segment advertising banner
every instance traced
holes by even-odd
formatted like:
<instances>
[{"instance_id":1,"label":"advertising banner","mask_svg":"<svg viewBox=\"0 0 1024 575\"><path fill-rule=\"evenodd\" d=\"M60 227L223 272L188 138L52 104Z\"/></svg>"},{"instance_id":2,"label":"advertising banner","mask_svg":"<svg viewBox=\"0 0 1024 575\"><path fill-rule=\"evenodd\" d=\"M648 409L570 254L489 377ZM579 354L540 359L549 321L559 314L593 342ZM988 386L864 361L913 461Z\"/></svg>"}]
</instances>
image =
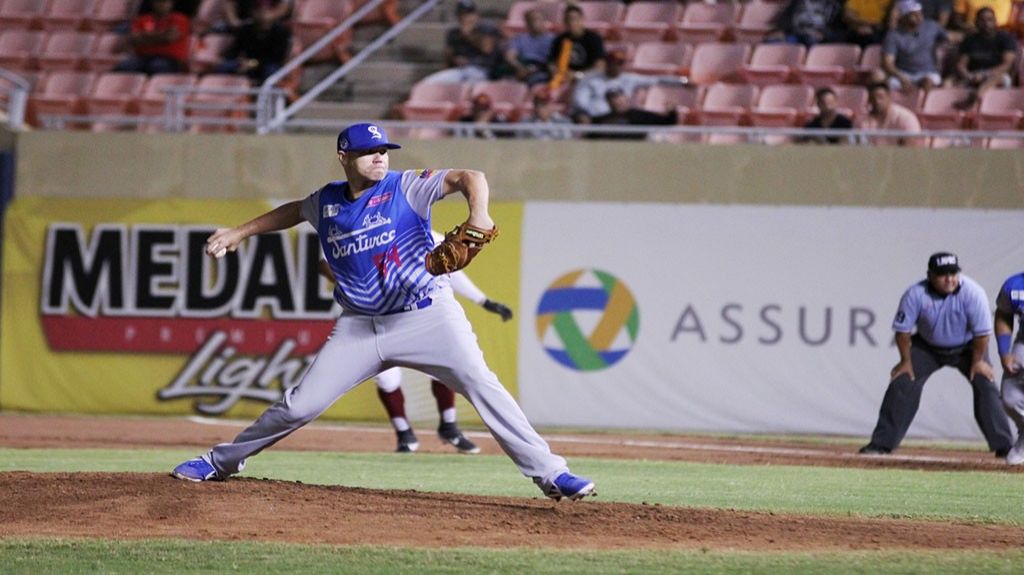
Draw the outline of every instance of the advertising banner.
<instances>
[{"instance_id":1,"label":"advertising banner","mask_svg":"<svg viewBox=\"0 0 1024 575\"><path fill-rule=\"evenodd\" d=\"M284 389L297 384L332 327L339 311L331 296L332 285L317 272L321 249L313 228L305 223L289 231L253 237L220 261L204 256L205 240L216 227L238 224L274 207L266 201L137 200L28 198L13 201L6 222L0 354L0 408L39 411L110 413L189 413L252 417L280 398ZM515 389L515 330L471 303L463 302L478 332L493 369ZM474 263L473 278L492 299L516 302L517 270L501 261L518 255L518 245L497 246L494 257L483 256ZM329 410L327 417L385 420L373 384L360 386ZM491 211L509 232L507 244L516 244L520 206L508 205ZM437 205L435 224L442 229L465 218L465 206L450 202ZM411 391L410 396L424 398L410 407L410 418L437 417L428 392ZM471 409L462 409L465 420L476 418ZM409 375L412 380L425 384L425 378Z\"/></svg>"},{"instance_id":2,"label":"advertising banner","mask_svg":"<svg viewBox=\"0 0 1024 575\"><path fill-rule=\"evenodd\" d=\"M1021 211L675 205L671 204L578 204L533 202L526 205L523 230L522 325L519 343L520 400L527 414L536 424L729 432L831 433L868 436L874 425L891 369L899 361L890 325L903 290L924 278L929 254L946 250L959 253L965 273L986 288L991 303L1004 279L1024 267L1024 245L1006 239L1024 218ZM942 369L929 379L910 436L949 438L980 438L972 413L971 387L955 369Z\"/></svg>"}]
</instances>

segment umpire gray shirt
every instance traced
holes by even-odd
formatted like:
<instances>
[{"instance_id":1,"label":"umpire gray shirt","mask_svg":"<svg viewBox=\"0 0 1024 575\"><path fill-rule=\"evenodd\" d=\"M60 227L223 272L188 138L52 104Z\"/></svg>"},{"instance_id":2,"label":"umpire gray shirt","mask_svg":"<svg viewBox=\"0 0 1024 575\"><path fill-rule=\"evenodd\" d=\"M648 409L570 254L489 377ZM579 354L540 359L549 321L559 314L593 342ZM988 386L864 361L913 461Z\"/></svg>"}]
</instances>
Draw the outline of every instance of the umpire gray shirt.
<instances>
[{"instance_id":1,"label":"umpire gray shirt","mask_svg":"<svg viewBox=\"0 0 1024 575\"><path fill-rule=\"evenodd\" d=\"M978 336L990 335L993 331L993 320L985 290L974 280L962 274L959 290L947 296L936 293L930 288L927 279L909 287L902 297L892 325L894 332L911 333L915 331L927 342L935 347L950 348L964 346Z\"/></svg>"}]
</instances>

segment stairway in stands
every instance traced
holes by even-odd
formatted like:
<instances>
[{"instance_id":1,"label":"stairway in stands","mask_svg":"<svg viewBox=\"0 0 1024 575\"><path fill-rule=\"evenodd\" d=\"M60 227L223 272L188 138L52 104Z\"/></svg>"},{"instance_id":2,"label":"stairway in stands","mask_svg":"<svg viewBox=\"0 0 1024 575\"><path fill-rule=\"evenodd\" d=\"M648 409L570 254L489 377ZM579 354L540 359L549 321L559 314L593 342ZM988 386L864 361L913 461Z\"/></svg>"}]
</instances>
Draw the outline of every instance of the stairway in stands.
<instances>
[{"instance_id":1,"label":"stairway in stands","mask_svg":"<svg viewBox=\"0 0 1024 575\"><path fill-rule=\"evenodd\" d=\"M381 119L387 117L394 105L405 100L412 86L421 78L441 68L443 64L445 32L455 24L454 0L447 0L404 31L388 45L382 48L340 82L326 91L321 96L298 114L298 118L337 119L341 123L357 120ZM503 22L510 3L506 0L475 0L482 19L499 26ZM334 70L326 66L309 66L303 74L302 89L308 88ZM357 28L355 35L355 49L365 46L383 31L380 27ZM419 3L415 0L401 0L400 15L406 15Z\"/></svg>"}]
</instances>

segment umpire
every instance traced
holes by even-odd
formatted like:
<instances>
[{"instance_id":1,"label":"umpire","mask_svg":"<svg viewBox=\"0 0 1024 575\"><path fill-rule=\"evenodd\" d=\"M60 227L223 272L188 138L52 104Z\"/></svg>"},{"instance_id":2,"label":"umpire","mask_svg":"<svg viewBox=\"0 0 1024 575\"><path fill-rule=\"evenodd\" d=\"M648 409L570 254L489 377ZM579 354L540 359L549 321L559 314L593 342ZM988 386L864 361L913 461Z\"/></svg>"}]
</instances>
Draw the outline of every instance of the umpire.
<instances>
[{"instance_id":1,"label":"umpire","mask_svg":"<svg viewBox=\"0 0 1024 575\"><path fill-rule=\"evenodd\" d=\"M905 435L918 409L924 384L935 371L945 366L955 366L969 381L973 389L975 418L991 450L999 457L1005 457L1012 444L1011 429L1001 403L992 368L987 359L988 341L994 329L986 292L977 282L961 274L957 255L942 251L929 257L927 279L911 286L902 296L893 324L900 360L891 372L891 379L880 409L878 421L869 443L859 450L860 454L876 455L887 454L898 447Z\"/></svg>"}]
</instances>

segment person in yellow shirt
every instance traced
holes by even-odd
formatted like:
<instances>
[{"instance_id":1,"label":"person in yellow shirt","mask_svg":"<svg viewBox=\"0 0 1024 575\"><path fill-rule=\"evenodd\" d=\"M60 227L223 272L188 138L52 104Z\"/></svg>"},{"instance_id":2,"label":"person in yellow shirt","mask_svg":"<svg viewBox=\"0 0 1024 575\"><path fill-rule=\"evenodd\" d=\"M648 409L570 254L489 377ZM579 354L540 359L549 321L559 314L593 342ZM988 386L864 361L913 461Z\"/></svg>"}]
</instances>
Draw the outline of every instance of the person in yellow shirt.
<instances>
[{"instance_id":1,"label":"person in yellow shirt","mask_svg":"<svg viewBox=\"0 0 1024 575\"><path fill-rule=\"evenodd\" d=\"M848 41L859 45L863 47L867 45L880 42L887 27L892 0L847 0L844 9L844 21L848 30Z\"/></svg>"},{"instance_id":2,"label":"person in yellow shirt","mask_svg":"<svg viewBox=\"0 0 1024 575\"><path fill-rule=\"evenodd\" d=\"M961 27L968 30L973 30L972 26L975 21L977 12L983 8L990 8L993 12L995 16L997 26L1002 28L1008 25L1012 14L1013 0L955 0L954 9Z\"/></svg>"}]
</instances>

